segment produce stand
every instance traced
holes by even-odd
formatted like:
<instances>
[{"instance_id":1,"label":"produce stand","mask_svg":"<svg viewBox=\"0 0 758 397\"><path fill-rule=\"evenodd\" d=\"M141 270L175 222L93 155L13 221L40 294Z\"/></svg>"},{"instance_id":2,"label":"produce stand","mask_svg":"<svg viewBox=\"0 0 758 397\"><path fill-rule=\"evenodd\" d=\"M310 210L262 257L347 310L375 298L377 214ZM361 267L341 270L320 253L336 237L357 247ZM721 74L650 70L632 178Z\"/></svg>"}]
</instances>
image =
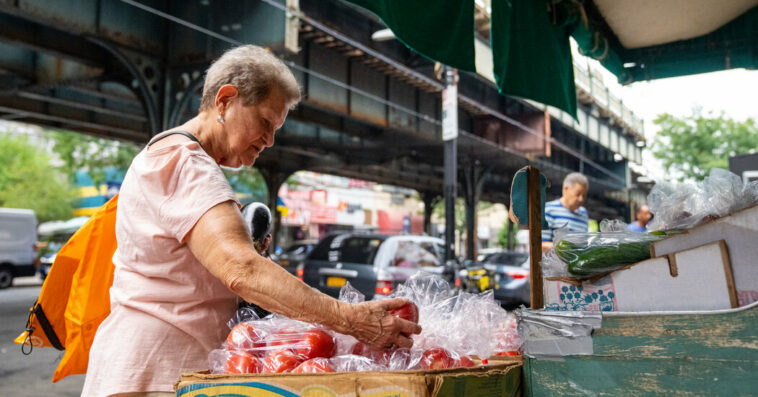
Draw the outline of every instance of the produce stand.
<instances>
[{"instance_id":1,"label":"produce stand","mask_svg":"<svg viewBox=\"0 0 758 397\"><path fill-rule=\"evenodd\" d=\"M758 294L758 277L758 244L758 205L715 219L710 219L683 233L667 237L651 245L651 259L612 272L603 279L612 281L614 273L621 274L630 268L648 266L665 268L666 280L657 279L653 276L639 279L638 295L644 294L645 288L674 280L686 266L696 265L708 270L719 270L719 276L712 279L702 276L700 281L710 287L716 284L722 285L726 295L719 310L688 310L686 306L695 307L712 303L707 292L699 295L695 285L684 286L677 290L659 291L664 296L695 291L691 302L679 301L676 310L662 310L651 307L630 312L614 311L612 302L605 306L587 305L579 311L565 311L525 309L519 313L519 332L524 340L524 391L527 396L648 395L755 395L758 384ZM604 283L595 278L568 291L582 298L594 283ZM532 288L532 303L545 301L546 307L551 307L551 297L542 295L543 290ZM702 262L702 255L691 255L707 248L723 253L712 260ZM539 207L530 205L530 223ZM535 198L534 185L530 185L529 199ZM532 254L538 257L537 246L532 240ZM672 302L662 302L661 307L672 307Z\"/></svg>"}]
</instances>

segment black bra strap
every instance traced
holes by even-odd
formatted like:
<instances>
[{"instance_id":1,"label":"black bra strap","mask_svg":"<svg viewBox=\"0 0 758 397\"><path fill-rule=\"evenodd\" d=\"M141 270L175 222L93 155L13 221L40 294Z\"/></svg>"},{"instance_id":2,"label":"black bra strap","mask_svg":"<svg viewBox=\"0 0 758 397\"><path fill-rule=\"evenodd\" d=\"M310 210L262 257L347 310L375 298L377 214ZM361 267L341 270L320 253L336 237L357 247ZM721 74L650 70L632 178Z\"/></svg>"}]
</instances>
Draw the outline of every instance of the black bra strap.
<instances>
[{"instance_id":1,"label":"black bra strap","mask_svg":"<svg viewBox=\"0 0 758 397\"><path fill-rule=\"evenodd\" d=\"M174 131L170 131L165 134L159 135L150 140L147 146L150 146L164 138L173 135L183 135L193 141L198 143L202 149L202 145L196 137L188 132L180 130L176 130Z\"/></svg>"}]
</instances>

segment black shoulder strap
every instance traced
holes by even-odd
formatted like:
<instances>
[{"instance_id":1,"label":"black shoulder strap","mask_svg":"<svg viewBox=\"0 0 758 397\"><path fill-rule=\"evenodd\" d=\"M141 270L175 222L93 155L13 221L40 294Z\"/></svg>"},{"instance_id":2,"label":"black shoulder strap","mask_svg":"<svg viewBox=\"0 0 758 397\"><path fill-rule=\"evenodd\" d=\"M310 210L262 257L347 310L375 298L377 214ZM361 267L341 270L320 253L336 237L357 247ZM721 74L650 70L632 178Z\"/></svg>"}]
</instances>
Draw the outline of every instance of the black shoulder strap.
<instances>
[{"instance_id":1,"label":"black shoulder strap","mask_svg":"<svg viewBox=\"0 0 758 397\"><path fill-rule=\"evenodd\" d=\"M147 146L150 146L162 139L172 135L183 135L193 141L198 143L202 148L202 145L196 137L190 133L185 131L179 130L171 131L164 134L156 136L150 140Z\"/></svg>"}]
</instances>

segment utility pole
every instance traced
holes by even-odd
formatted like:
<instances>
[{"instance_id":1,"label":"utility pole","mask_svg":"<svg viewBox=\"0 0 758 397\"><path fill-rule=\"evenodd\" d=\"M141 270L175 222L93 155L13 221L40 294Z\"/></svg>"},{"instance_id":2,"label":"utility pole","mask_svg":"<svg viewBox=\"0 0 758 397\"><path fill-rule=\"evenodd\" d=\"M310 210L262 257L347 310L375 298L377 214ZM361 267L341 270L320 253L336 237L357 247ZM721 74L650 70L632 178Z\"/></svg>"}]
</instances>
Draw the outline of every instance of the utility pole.
<instances>
[{"instance_id":1,"label":"utility pole","mask_svg":"<svg viewBox=\"0 0 758 397\"><path fill-rule=\"evenodd\" d=\"M457 138L458 134L457 89L457 70L446 66L444 70L445 89L442 93L442 136L444 143L444 189L445 211L445 261L455 259L455 201L457 194Z\"/></svg>"}]
</instances>

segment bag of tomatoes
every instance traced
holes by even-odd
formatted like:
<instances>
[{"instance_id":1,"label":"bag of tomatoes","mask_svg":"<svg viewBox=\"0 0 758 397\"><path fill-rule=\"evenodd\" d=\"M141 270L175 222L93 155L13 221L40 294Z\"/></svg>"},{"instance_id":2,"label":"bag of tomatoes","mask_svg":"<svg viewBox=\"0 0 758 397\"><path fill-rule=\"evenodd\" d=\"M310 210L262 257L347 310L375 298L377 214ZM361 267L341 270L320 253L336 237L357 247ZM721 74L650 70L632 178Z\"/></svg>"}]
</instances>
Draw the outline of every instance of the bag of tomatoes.
<instances>
[{"instance_id":1,"label":"bag of tomatoes","mask_svg":"<svg viewBox=\"0 0 758 397\"><path fill-rule=\"evenodd\" d=\"M300 372L334 372L327 360L336 355L336 341L333 332L321 327L278 316L270 316L260 320L242 321L233 326L222 349L214 350L209 356L212 373L277 373Z\"/></svg>"},{"instance_id":2,"label":"bag of tomatoes","mask_svg":"<svg viewBox=\"0 0 758 397\"><path fill-rule=\"evenodd\" d=\"M241 309L229 323L231 330L224 345L208 355L212 373L313 373L362 371L433 370L476 366L470 356L487 357L497 354L517 354L520 345L514 317L501 308L491 293L473 294L456 291L441 278L421 272L411 277L389 296L406 299L409 303L390 312L389 314L421 324L422 334L413 336L413 348L373 349L349 336L336 333L323 327L292 320L282 316L271 315L262 319ZM347 283L341 292L340 299L352 303L363 302L364 296Z\"/></svg>"}]
</instances>

